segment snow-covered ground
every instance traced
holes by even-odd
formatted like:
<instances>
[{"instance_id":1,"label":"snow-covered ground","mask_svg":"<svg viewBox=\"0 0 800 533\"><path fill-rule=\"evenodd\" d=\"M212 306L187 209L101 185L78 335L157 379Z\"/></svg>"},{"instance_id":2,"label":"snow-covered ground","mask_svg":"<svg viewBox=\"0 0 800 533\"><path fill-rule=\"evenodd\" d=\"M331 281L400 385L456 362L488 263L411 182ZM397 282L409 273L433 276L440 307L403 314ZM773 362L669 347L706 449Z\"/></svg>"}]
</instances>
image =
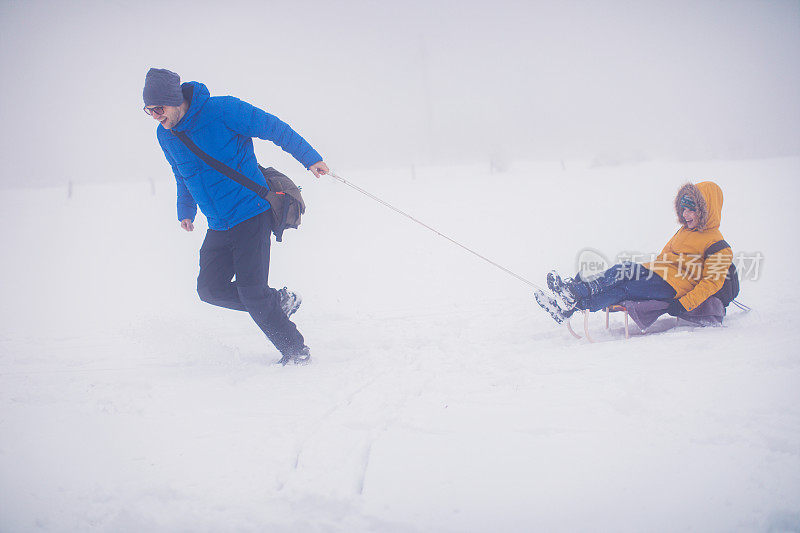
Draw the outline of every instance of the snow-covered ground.
<instances>
[{"instance_id":1,"label":"snow-covered ground","mask_svg":"<svg viewBox=\"0 0 800 533\"><path fill-rule=\"evenodd\" d=\"M658 252L676 229L672 198L682 181L713 178L725 191L722 231L736 252L763 253L757 280L743 280L741 299L755 309L748 314L732 309L723 328L676 327L665 318L649 333L624 340L619 316L605 333L600 315L593 317L599 344L576 341L537 307L526 285L333 180L300 177L309 208L302 230L287 232L284 243L273 245L272 285L291 287L305 296L296 320L313 352L312 366L276 367L277 355L246 315L201 304L194 293L198 249L204 235L203 218L192 235L180 230L174 215L174 184L161 176L152 183L75 184L68 199L67 188L0 191L2 309L0 313L0 531L800 531L800 353L797 224L800 158L683 163L655 162L596 168L578 162L517 164L501 175L471 166L339 173L538 284L551 267L572 273L578 251L590 246L611 257L625 251Z\"/></svg>"}]
</instances>

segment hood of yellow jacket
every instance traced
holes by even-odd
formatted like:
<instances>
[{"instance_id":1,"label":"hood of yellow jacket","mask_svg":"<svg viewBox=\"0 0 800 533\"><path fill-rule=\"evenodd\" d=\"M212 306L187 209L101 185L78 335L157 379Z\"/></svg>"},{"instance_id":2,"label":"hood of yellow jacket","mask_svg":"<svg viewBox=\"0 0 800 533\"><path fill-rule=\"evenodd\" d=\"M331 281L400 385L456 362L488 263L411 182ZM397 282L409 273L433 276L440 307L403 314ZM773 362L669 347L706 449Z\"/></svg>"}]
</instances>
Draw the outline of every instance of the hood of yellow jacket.
<instances>
[{"instance_id":1,"label":"hood of yellow jacket","mask_svg":"<svg viewBox=\"0 0 800 533\"><path fill-rule=\"evenodd\" d=\"M710 181L706 181L695 184L689 183L684 184L679 190L675 199L675 208L679 223L685 227L687 223L682 214L683 210L680 206L680 202L682 197L688 194L693 198L697 207L697 212L699 221L697 226L694 231L703 231L711 229L718 229L721 223L721 214L723 202L723 194L721 188L715 183Z\"/></svg>"}]
</instances>

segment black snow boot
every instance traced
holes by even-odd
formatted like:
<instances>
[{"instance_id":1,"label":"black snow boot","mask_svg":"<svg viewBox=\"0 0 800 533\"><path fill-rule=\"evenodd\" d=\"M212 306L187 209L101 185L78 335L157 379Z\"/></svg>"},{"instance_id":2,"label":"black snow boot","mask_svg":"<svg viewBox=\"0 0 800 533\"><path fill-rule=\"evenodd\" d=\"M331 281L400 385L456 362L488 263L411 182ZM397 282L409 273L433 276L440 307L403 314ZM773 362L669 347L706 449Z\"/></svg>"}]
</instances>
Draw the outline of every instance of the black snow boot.
<instances>
[{"instance_id":1,"label":"black snow boot","mask_svg":"<svg viewBox=\"0 0 800 533\"><path fill-rule=\"evenodd\" d=\"M284 366L291 362L297 365L304 365L310 363L310 350L308 346L304 346L299 352L291 354L288 353L283 355L283 357L277 363Z\"/></svg>"},{"instance_id":2,"label":"black snow boot","mask_svg":"<svg viewBox=\"0 0 800 533\"><path fill-rule=\"evenodd\" d=\"M561 300L566 309L574 309L581 298L585 297L584 292L581 286L583 282L575 280L571 278L562 279L560 275L554 270L547 274L546 279L548 288Z\"/></svg>"},{"instance_id":3,"label":"black snow boot","mask_svg":"<svg viewBox=\"0 0 800 533\"><path fill-rule=\"evenodd\" d=\"M560 324L571 317L576 308L574 307L566 310L561 308L557 300L553 297L541 290L534 290L534 296L537 302L544 310L548 312L555 321Z\"/></svg>"},{"instance_id":4,"label":"black snow boot","mask_svg":"<svg viewBox=\"0 0 800 533\"><path fill-rule=\"evenodd\" d=\"M287 289L287 286L277 291L278 292L281 310L287 317L291 317L299 308L302 302L302 297L298 294Z\"/></svg>"}]
</instances>

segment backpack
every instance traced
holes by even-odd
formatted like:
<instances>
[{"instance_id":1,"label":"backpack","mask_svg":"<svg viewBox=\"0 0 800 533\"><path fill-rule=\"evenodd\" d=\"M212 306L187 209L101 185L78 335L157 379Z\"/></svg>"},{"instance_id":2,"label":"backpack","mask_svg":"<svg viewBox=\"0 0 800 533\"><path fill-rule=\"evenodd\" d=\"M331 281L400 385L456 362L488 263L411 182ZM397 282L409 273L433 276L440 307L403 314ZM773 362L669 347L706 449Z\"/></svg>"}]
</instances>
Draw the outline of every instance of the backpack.
<instances>
[{"instance_id":1,"label":"backpack","mask_svg":"<svg viewBox=\"0 0 800 533\"><path fill-rule=\"evenodd\" d=\"M718 298L722 303L726 307L739 295L740 287L738 272L734 263L732 262L726 275L722 288L718 291L713 296ZM711 244L704 254L704 259L726 248L730 248L730 246L724 239Z\"/></svg>"},{"instance_id":2,"label":"backpack","mask_svg":"<svg viewBox=\"0 0 800 533\"><path fill-rule=\"evenodd\" d=\"M198 147L184 131L172 131L184 144L191 151L211 167L227 177L253 192L270 203L273 224L272 231L275 235L277 242L282 242L283 231L287 228L298 228L301 221L301 215L305 213L305 205L299 187L288 177L271 167L265 168L259 165L259 169L265 178L267 185L265 186L258 184L248 177L211 156Z\"/></svg>"}]
</instances>

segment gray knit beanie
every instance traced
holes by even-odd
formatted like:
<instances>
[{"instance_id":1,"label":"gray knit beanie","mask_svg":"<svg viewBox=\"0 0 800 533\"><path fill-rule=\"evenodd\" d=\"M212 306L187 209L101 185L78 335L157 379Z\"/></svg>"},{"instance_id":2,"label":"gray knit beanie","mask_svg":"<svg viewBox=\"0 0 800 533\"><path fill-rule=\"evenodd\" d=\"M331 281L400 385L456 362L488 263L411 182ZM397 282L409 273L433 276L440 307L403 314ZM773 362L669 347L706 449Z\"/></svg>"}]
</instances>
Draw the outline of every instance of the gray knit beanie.
<instances>
[{"instance_id":1,"label":"gray knit beanie","mask_svg":"<svg viewBox=\"0 0 800 533\"><path fill-rule=\"evenodd\" d=\"M162 105L173 106L180 106L184 100L181 89L180 76L174 72L164 69L151 68L147 73L143 93L144 104L147 106Z\"/></svg>"}]
</instances>

